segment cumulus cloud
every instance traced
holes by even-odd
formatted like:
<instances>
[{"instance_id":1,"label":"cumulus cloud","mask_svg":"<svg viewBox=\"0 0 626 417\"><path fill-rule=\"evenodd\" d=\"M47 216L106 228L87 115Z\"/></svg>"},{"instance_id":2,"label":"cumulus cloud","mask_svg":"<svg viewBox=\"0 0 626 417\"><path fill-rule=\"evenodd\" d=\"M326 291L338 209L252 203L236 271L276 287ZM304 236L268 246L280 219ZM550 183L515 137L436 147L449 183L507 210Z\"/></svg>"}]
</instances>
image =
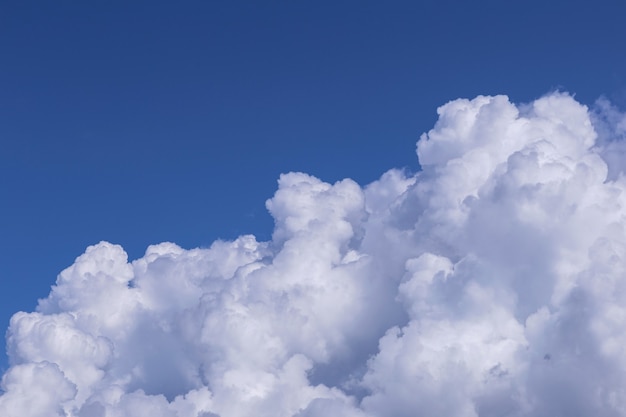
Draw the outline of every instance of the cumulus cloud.
<instances>
[{"instance_id":1,"label":"cumulus cloud","mask_svg":"<svg viewBox=\"0 0 626 417\"><path fill-rule=\"evenodd\" d=\"M439 107L437 124L417 141L417 153L422 170L415 175L393 169L365 188L348 179L331 185L301 172L281 175L276 193L266 204L276 223L271 241L261 242L249 234L232 241L217 241L208 248L185 250L170 242L150 246L142 258L129 262L122 247L105 242L90 247L59 275L48 297L39 301L36 312L14 314L6 337L11 368L3 375L0 416L151 417L344 416L348 417L427 416L621 416L626 414L626 204L625 158L626 116L602 99L590 110L567 94L552 93L531 103L516 106L503 96L456 100Z\"/></svg>"}]
</instances>

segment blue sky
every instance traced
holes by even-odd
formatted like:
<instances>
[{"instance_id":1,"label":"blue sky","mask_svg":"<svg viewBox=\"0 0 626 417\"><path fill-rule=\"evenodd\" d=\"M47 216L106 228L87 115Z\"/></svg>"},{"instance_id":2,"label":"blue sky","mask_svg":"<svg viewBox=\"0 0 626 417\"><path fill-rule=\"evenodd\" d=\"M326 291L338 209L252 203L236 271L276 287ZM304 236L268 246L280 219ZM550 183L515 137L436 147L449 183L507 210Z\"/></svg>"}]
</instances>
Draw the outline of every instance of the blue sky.
<instances>
[{"instance_id":1,"label":"blue sky","mask_svg":"<svg viewBox=\"0 0 626 417\"><path fill-rule=\"evenodd\" d=\"M38 298L45 297L58 274L89 246L103 240L123 245L132 260L141 256L149 244L170 240L186 248L210 245L216 238L231 239L250 232L263 241L271 235L272 223L264 202L273 195L280 172L303 171L332 183L348 176L365 185L393 166L419 170L414 143L436 120L435 108L454 98L506 93L514 102L525 102L557 89L568 91L586 105L604 95L620 108L626 108L626 56L624 52L626 3L617 0L594 2L468 2L436 1L414 2L182 2L11 2L0 8L0 193L0 323L5 329L12 314L19 310L32 311Z\"/></svg>"}]
</instances>

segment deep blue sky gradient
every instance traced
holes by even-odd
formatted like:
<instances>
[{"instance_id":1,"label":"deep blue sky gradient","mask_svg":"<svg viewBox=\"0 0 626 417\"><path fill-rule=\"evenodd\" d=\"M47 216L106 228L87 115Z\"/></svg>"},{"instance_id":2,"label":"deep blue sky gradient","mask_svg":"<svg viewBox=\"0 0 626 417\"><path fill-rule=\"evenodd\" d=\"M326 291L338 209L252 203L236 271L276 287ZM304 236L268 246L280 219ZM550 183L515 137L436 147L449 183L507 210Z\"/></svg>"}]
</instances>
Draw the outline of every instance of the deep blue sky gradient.
<instances>
[{"instance_id":1,"label":"deep blue sky gradient","mask_svg":"<svg viewBox=\"0 0 626 417\"><path fill-rule=\"evenodd\" d=\"M104 239L124 246L132 260L142 255L147 245L170 240L184 247L208 246L217 238L230 239L247 232L269 240L273 223L263 204L273 194L279 174L297 169L333 182L348 176L365 185L393 166L419 170L414 150L419 135L433 126L437 107L452 99L483 94L508 94L514 101L529 101L555 88L571 92L588 105L602 95L626 109L625 0L608 1L474 1L284 1L266 2L214 1L62 1L3 2L0 9L0 327L7 328L10 315L19 310L32 311L38 298L46 296L57 275L90 245ZM0 372L6 368L6 359L0 355Z\"/></svg>"}]
</instances>

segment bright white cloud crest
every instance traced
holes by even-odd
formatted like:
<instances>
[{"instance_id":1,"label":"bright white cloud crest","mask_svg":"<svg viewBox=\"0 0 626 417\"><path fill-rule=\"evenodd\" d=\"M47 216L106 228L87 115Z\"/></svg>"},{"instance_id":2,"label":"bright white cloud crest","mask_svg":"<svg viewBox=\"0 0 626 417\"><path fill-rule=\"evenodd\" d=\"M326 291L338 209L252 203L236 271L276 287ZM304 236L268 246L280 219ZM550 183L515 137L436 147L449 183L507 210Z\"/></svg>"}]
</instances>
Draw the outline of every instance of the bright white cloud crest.
<instances>
[{"instance_id":1,"label":"bright white cloud crest","mask_svg":"<svg viewBox=\"0 0 626 417\"><path fill-rule=\"evenodd\" d=\"M626 117L602 100L592 112L569 96L555 92L527 105L516 106L503 96L452 101L438 109L439 121L417 144L422 171L412 177L393 169L365 188L348 179L332 185L298 172L281 176L277 193L266 204L277 224L271 242L259 242L251 235L229 242L217 241L208 249L185 250L169 242L149 247L144 257L129 263L122 247L104 242L91 247L60 275L49 296L40 301L36 312L14 314L7 335L11 367L3 377L0 415L26 417L192 417L299 416L303 417L504 416L626 416L626 181L623 177Z\"/></svg>"}]
</instances>

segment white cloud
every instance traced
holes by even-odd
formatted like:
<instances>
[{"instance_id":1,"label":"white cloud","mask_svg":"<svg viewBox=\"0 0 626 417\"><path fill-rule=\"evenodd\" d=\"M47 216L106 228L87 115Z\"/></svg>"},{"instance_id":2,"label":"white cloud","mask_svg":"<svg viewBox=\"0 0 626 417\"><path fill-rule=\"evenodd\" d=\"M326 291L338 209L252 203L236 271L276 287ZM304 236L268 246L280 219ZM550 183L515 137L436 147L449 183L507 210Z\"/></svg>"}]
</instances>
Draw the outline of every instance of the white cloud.
<instances>
[{"instance_id":1,"label":"white cloud","mask_svg":"<svg viewBox=\"0 0 626 417\"><path fill-rule=\"evenodd\" d=\"M208 249L185 250L170 242L149 247L142 258L129 263L123 248L104 242L91 247L60 275L49 296L40 301L36 312L14 314L7 336L11 367L3 377L0 415L97 417L132 416L204 417L287 416L315 417L328 415L357 417L433 415L473 416L626 415L626 233L626 183L624 177L625 116L604 100L590 110L566 94L554 93L526 105L514 105L504 96L451 101L438 109L439 122L418 141L417 152L423 170L414 176L395 169L363 188L349 179L331 185L301 172L281 175L275 196L266 204L276 223L271 242L259 242L249 234L231 242L217 241Z\"/></svg>"}]
</instances>

